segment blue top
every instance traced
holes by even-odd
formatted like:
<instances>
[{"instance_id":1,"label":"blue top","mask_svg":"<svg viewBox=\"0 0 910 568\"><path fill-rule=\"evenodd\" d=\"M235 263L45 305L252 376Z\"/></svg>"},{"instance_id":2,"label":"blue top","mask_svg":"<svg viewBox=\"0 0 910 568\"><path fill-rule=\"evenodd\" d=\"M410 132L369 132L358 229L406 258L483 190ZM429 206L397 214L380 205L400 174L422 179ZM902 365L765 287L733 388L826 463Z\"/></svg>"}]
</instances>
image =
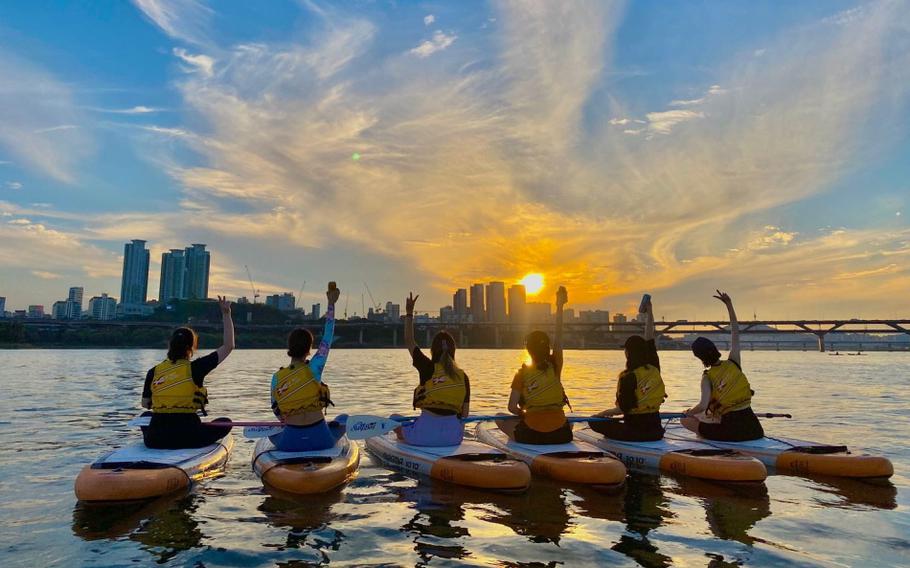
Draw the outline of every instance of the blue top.
<instances>
[{"instance_id":1,"label":"blue top","mask_svg":"<svg viewBox=\"0 0 910 568\"><path fill-rule=\"evenodd\" d=\"M325 323L323 333L316 354L306 363L309 367L316 381L321 383L321 376L325 366L334 336L335 318L334 319L335 309L334 304L329 303L325 316ZM273 412L276 416L280 417L278 406L273 394L277 386L277 375L273 374L270 388L271 404Z\"/></svg>"}]
</instances>

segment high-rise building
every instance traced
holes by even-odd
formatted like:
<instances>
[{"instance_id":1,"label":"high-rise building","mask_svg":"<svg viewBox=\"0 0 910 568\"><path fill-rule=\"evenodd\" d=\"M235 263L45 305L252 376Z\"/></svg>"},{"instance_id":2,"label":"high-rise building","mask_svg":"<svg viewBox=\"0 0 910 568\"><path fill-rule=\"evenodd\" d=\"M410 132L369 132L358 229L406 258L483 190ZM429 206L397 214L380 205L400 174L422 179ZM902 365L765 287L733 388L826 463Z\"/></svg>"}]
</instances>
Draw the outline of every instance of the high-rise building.
<instances>
[{"instance_id":1,"label":"high-rise building","mask_svg":"<svg viewBox=\"0 0 910 568\"><path fill-rule=\"evenodd\" d=\"M186 263L185 292L185 298L190 299L208 299L210 263L210 253L205 250L205 244L193 244L185 250Z\"/></svg>"},{"instance_id":2,"label":"high-rise building","mask_svg":"<svg viewBox=\"0 0 910 568\"><path fill-rule=\"evenodd\" d=\"M528 302L525 307L527 314L527 322L534 324L546 323L551 321L551 304L546 302Z\"/></svg>"},{"instance_id":3,"label":"high-rise building","mask_svg":"<svg viewBox=\"0 0 910 568\"><path fill-rule=\"evenodd\" d=\"M101 296L92 297L89 301L88 311L91 317L98 320L108 320L113 319L116 315L117 303L116 299L108 296L107 293L102 293Z\"/></svg>"},{"instance_id":4,"label":"high-rise building","mask_svg":"<svg viewBox=\"0 0 910 568\"><path fill-rule=\"evenodd\" d=\"M467 290L463 288L459 288L453 295L453 307L456 318L459 321L466 321L468 313Z\"/></svg>"},{"instance_id":5,"label":"high-rise building","mask_svg":"<svg viewBox=\"0 0 910 568\"><path fill-rule=\"evenodd\" d=\"M0 297L0 318L2 318L6 317L5 308L6 298L1 296Z\"/></svg>"},{"instance_id":6,"label":"high-rise building","mask_svg":"<svg viewBox=\"0 0 910 568\"><path fill-rule=\"evenodd\" d=\"M505 294L505 284L502 282L490 282L486 287L486 297L487 321L498 323L507 321L507 316Z\"/></svg>"},{"instance_id":7,"label":"high-rise building","mask_svg":"<svg viewBox=\"0 0 910 568\"><path fill-rule=\"evenodd\" d=\"M456 321L456 318L454 308L451 306L445 306L440 308L439 315L439 321L443 323L451 323Z\"/></svg>"},{"instance_id":8,"label":"high-rise building","mask_svg":"<svg viewBox=\"0 0 910 568\"><path fill-rule=\"evenodd\" d=\"M509 287L508 292L508 304L509 320L513 323L522 323L527 321L526 303L526 289L524 285L516 284Z\"/></svg>"},{"instance_id":9,"label":"high-rise building","mask_svg":"<svg viewBox=\"0 0 910 568\"><path fill-rule=\"evenodd\" d=\"M183 299L187 296L185 295L186 277L186 257L184 249L172 249L168 252L162 253L161 264L159 292L158 298L159 302L166 303L173 299Z\"/></svg>"},{"instance_id":10,"label":"high-rise building","mask_svg":"<svg viewBox=\"0 0 910 568\"><path fill-rule=\"evenodd\" d=\"M320 302L315 304L312 304L312 308L310 318L314 320L320 319L321 315L321 306Z\"/></svg>"},{"instance_id":11,"label":"high-rise building","mask_svg":"<svg viewBox=\"0 0 910 568\"><path fill-rule=\"evenodd\" d=\"M70 319L77 319L81 317L84 292L84 287L70 287L68 293L68 297L66 301L65 312L65 318Z\"/></svg>"},{"instance_id":12,"label":"high-rise building","mask_svg":"<svg viewBox=\"0 0 910 568\"><path fill-rule=\"evenodd\" d=\"M470 291L470 313L474 322L481 322L485 321L484 284L472 284Z\"/></svg>"},{"instance_id":13,"label":"high-rise building","mask_svg":"<svg viewBox=\"0 0 910 568\"><path fill-rule=\"evenodd\" d=\"M45 314L44 313L44 305L28 305L27 316L29 318L43 318Z\"/></svg>"},{"instance_id":14,"label":"high-rise building","mask_svg":"<svg viewBox=\"0 0 910 568\"><path fill-rule=\"evenodd\" d=\"M396 304L389 301L385 305L386 317L387 321L394 323L397 323L400 319L400 304Z\"/></svg>"},{"instance_id":15,"label":"high-rise building","mask_svg":"<svg viewBox=\"0 0 910 568\"><path fill-rule=\"evenodd\" d=\"M627 319L625 315L621 313L615 313L613 317L613 322L616 323L626 323Z\"/></svg>"},{"instance_id":16,"label":"high-rise building","mask_svg":"<svg viewBox=\"0 0 910 568\"><path fill-rule=\"evenodd\" d=\"M575 311L573 308L564 308L563 313L563 319L564 323L572 323L576 320Z\"/></svg>"},{"instance_id":17,"label":"high-rise building","mask_svg":"<svg viewBox=\"0 0 910 568\"><path fill-rule=\"evenodd\" d=\"M582 323L610 323L610 312L607 310L601 310L590 310L580 311L579 316Z\"/></svg>"},{"instance_id":18,"label":"high-rise building","mask_svg":"<svg viewBox=\"0 0 910 568\"><path fill-rule=\"evenodd\" d=\"M266 297L266 305L277 309L281 311L289 312L295 310L295 296L289 292L271 295Z\"/></svg>"},{"instance_id":19,"label":"high-rise building","mask_svg":"<svg viewBox=\"0 0 910 568\"><path fill-rule=\"evenodd\" d=\"M125 244L121 285L121 301L124 305L135 306L143 305L147 300L147 294L149 263L149 252L145 247L146 241L135 239Z\"/></svg>"},{"instance_id":20,"label":"high-rise building","mask_svg":"<svg viewBox=\"0 0 910 568\"><path fill-rule=\"evenodd\" d=\"M52 306L52 318L56 320L68 319L66 314L68 301L60 300L62 301L56 301Z\"/></svg>"}]
</instances>

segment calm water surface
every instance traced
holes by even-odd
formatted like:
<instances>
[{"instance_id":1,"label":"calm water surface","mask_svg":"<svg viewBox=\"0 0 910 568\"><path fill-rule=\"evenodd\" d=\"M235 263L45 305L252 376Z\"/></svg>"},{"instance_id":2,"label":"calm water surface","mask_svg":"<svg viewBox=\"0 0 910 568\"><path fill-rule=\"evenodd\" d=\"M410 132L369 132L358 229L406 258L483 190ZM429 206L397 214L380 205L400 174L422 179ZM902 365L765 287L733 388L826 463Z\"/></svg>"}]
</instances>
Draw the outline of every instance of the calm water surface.
<instances>
[{"instance_id":1,"label":"calm water surface","mask_svg":"<svg viewBox=\"0 0 910 568\"><path fill-rule=\"evenodd\" d=\"M910 564L908 405L910 398L910 354L875 353L854 357L807 353L745 352L743 365L756 391L756 410L793 413L795 420L764 421L767 433L859 447L891 458L897 472L888 485L772 475L765 484L750 490L665 476L632 476L622 491L602 493L536 479L527 494L507 496L471 491L403 477L364 457L358 479L340 491L320 497L292 499L268 494L249 467L253 441L239 437L225 476L205 483L190 493L148 503L113 507L78 506L71 487L79 468L110 448L140 438L125 422L137 414L144 372L164 355L152 350L0 351L0 434L0 566L84 565L253 566L298 566L327 563L392 566L459 565L634 565L653 566L808 565L841 566ZM339 411L385 414L408 411L416 375L404 350L333 351L326 372ZM210 376L210 415L269 420L268 383L271 372L286 361L281 351L237 351ZM578 414L606 408L623 358L620 352L572 351L566 353L566 388ZM524 358L515 350L460 350L457 359L472 379L474 412L492 412L505 408L511 374ZM661 356L670 399L665 410L681 409L697 401L699 362L684 352L664 352Z\"/></svg>"}]
</instances>

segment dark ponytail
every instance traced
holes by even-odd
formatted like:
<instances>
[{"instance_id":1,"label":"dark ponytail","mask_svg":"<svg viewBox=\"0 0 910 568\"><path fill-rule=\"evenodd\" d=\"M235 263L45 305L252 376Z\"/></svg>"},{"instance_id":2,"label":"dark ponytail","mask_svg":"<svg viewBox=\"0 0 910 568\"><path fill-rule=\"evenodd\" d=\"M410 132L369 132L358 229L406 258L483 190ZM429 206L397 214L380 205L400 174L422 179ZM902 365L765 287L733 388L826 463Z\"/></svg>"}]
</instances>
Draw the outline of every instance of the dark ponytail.
<instances>
[{"instance_id":1,"label":"dark ponytail","mask_svg":"<svg viewBox=\"0 0 910 568\"><path fill-rule=\"evenodd\" d=\"M309 353L315 338L310 331L304 328L296 328L288 335L288 349L287 354L293 359L304 359Z\"/></svg>"},{"instance_id":2,"label":"dark ponytail","mask_svg":"<svg viewBox=\"0 0 910 568\"><path fill-rule=\"evenodd\" d=\"M550 349L550 341L548 335L542 331L532 331L526 338L526 348L531 357L534 364L539 370L546 371L554 361Z\"/></svg>"},{"instance_id":3,"label":"dark ponytail","mask_svg":"<svg viewBox=\"0 0 910 568\"><path fill-rule=\"evenodd\" d=\"M454 360L456 348L454 338L447 331L440 331L434 336L431 346L431 358L434 363L441 363L446 374L451 377L455 377L458 367Z\"/></svg>"},{"instance_id":4,"label":"dark ponytail","mask_svg":"<svg viewBox=\"0 0 910 568\"><path fill-rule=\"evenodd\" d=\"M198 346L198 337L193 329L186 327L180 327L174 331L169 341L167 357L170 361L175 362L178 360L189 358L196 350Z\"/></svg>"}]
</instances>

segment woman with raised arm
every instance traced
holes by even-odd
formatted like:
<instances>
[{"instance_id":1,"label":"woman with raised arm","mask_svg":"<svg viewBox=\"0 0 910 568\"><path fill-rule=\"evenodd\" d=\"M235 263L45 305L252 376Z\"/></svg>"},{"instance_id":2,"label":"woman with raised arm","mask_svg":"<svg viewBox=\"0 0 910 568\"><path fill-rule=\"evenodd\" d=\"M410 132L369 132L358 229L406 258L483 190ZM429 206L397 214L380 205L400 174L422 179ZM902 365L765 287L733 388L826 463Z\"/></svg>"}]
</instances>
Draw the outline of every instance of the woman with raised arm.
<instances>
[{"instance_id":1,"label":"woman with raised arm","mask_svg":"<svg viewBox=\"0 0 910 568\"><path fill-rule=\"evenodd\" d=\"M455 362L456 347L454 338L446 331L437 332L431 342L430 357L426 356L416 344L414 329L414 310L418 296L409 293L406 303L406 311L404 329L404 343L411 356L413 366L418 370L419 384L414 390L413 407L422 411L415 422L396 429L398 438L408 444L419 446L450 446L460 444L463 438L463 424L461 419L468 417L470 404L470 383L467 375Z\"/></svg>"},{"instance_id":2,"label":"woman with raised arm","mask_svg":"<svg viewBox=\"0 0 910 568\"><path fill-rule=\"evenodd\" d=\"M616 390L615 407L596 414L599 417L609 417L623 414L623 421L609 422L590 422L590 428L612 439L628 441L655 441L663 438L664 430L661 424L659 410L666 397L665 387L661 375L659 358L656 350L653 308L648 296L641 305L646 315L644 337L633 335L626 340L624 347L626 362L625 369L619 374Z\"/></svg>"},{"instance_id":3,"label":"woman with raised arm","mask_svg":"<svg viewBox=\"0 0 910 568\"><path fill-rule=\"evenodd\" d=\"M723 441L746 441L762 438L764 434L762 426L751 408L751 399L754 394L746 377L741 368L738 322L730 295L718 290L714 297L726 304L729 316L731 331L731 348L727 359L722 361L720 353L714 343L705 337L698 337L692 344L692 352L706 367L701 380L701 398L698 404L686 412L687 416L681 419L682 425L708 439ZM708 420L699 420L698 414L703 414Z\"/></svg>"},{"instance_id":4,"label":"woman with raised arm","mask_svg":"<svg viewBox=\"0 0 910 568\"><path fill-rule=\"evenodd\" d=\"M329 388L321 378L333 340L335 321L335 305L340 295L340 291L334 282L329 282L326 294L328 303L322 337L316 353L311 359L307 359L314 341L312 333L304 328L296 328L288 336L288 354L290 361L287 367L282 367L273 375L271 383L271 406L274 413L286 425L280 433L269 437L278 450L298 452L332 448L344 434L344 427L337 422L327 423L325 419L325 409L332 404Z\"/></svg>"},{"instance_id":5,"label":"woman with raised arm","mask_svg":"<svg viewBox=\"0 0 910 568\"><path fill-rule=\"evenodd\" d=\"M556 326L553 346L551 351L549 335L541 331L533 331L526 337L526 348L531 358L531 365L522 365L512 380L508 410L520 419L498 420L497 425L517 442L532 444L558 444L571 442L573 435L572 427L567 421L563 408L568 402L561 380L563 365L562 337L563 309L567 301L567 291L561 285L557 291L556 312Z\"/></svg>"},{"instance_id":6,"label":"woman with raised arm","mask_svg":"<svg viewBox=\"0 0 910 568\"><path fill-rule=\"evenodd\" d=\"M203 426L197 412L204 414L208 391L203 385L205 377L228 357L235 346L230 302L224 297L218 296L218 302L223 321L223 343L218 349L203 357L191 360L198 347L198 336L190 327L181 327L175 330L171 336L166 359L147 372L142 395L142 406L151 410L150 425L142 428L145 445L150 448L163 449L201 448L217 442L231 431L231 426L219 427ZM227 421L227 418L220 418L215 421Z\"/></svg>"}]
</instances>

